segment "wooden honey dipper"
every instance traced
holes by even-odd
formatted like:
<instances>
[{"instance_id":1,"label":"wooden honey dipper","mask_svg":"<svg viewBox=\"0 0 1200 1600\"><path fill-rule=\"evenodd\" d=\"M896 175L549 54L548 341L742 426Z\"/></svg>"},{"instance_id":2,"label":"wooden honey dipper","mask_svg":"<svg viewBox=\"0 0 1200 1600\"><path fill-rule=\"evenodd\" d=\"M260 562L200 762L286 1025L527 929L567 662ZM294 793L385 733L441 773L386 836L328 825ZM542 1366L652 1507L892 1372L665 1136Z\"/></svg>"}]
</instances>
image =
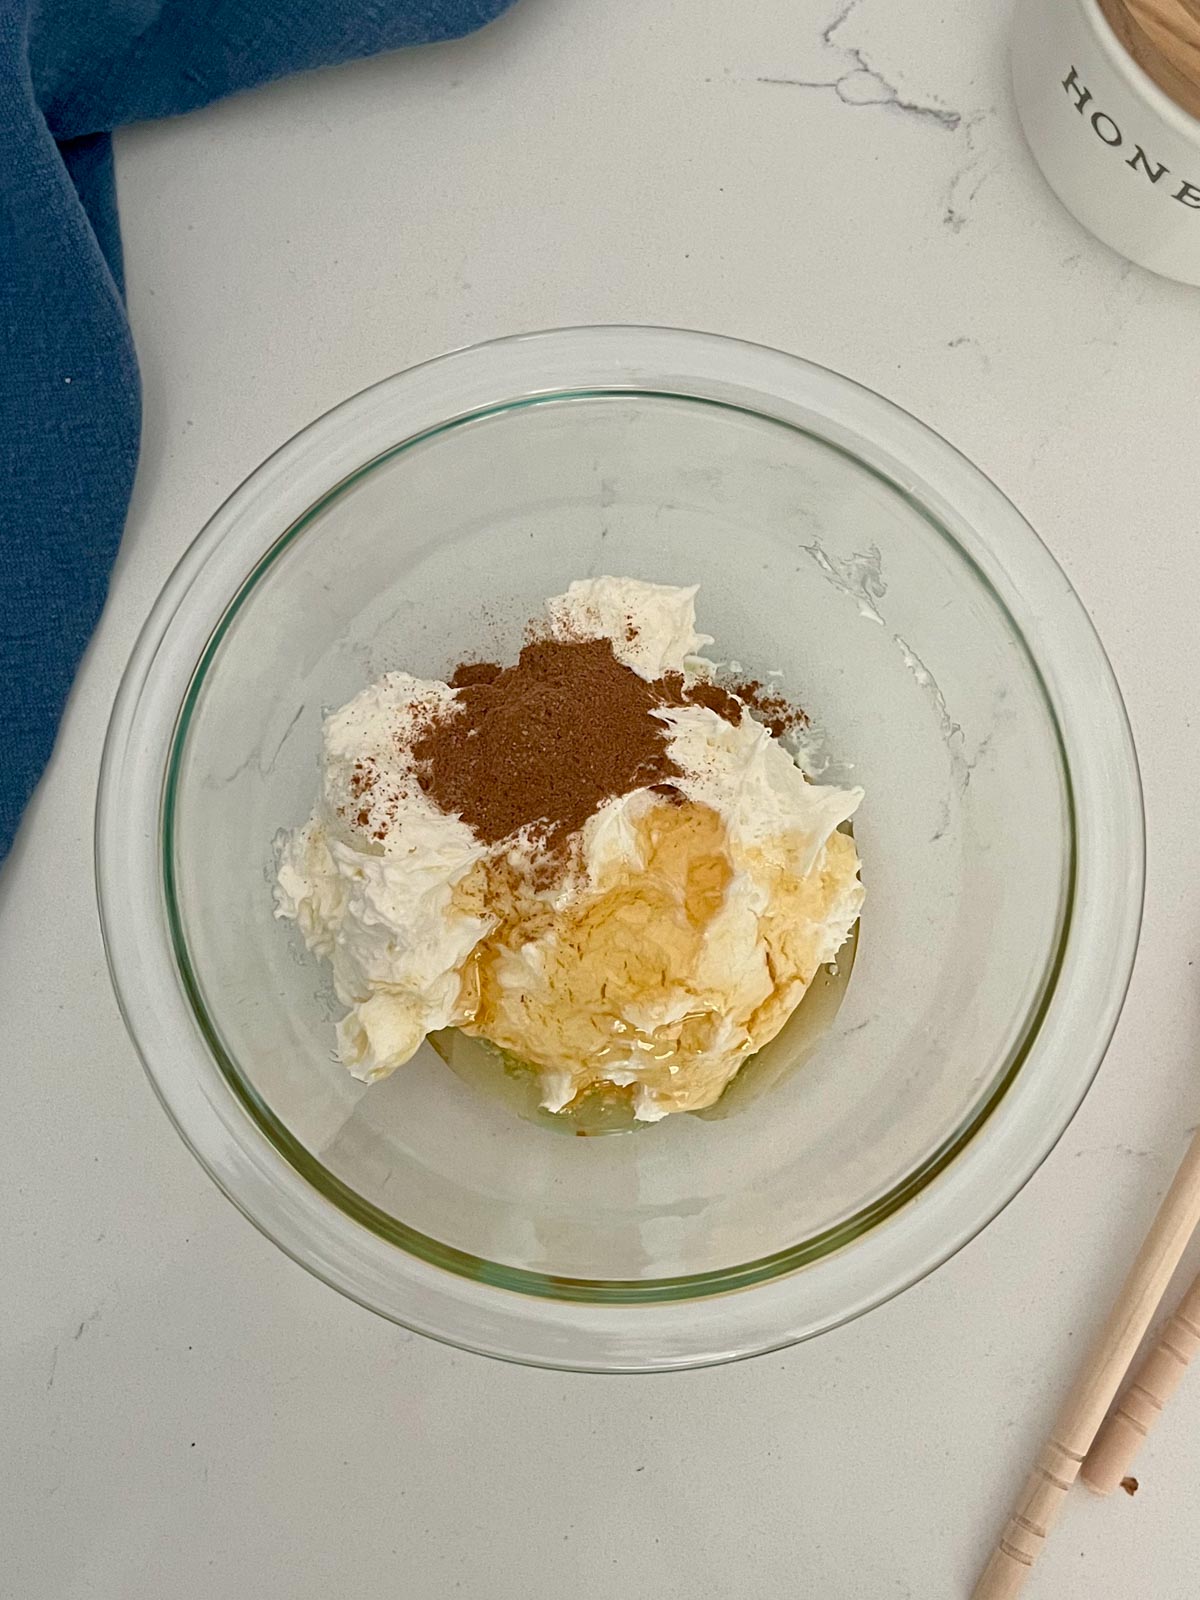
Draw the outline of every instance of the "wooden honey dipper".
<instances>
[{"instance_id":1,"label":"wooden honey dipper","mask_svg":"<svg viewBox=\"0 0 1200 1600\"><path fill-rule=\"evenodd\" d=\"M1087 1485L1100 1494L1109 1494L1126 1479L1135 1456L1200 1348L1200 1280L1198 1276L1139 1367L1120 1401L1104 1423L1083 1464L1081 1475Z\"/></svg>"},{"instance_id":2,"label":"wooden honey dipper","mask_svg":"<svg viewBox=\"0 0 1200 1600\"><path fill-rule=\"evenodd\" d=\"M1106 1442L1097 1438L1109 1407L1127 1373L1185 1249L1200 1222L1200 1132L1198 1128L1105 1323L1040 1452L997 1545L973 1593L972 1600L1013 1600L1023 1587L1070 1490L1094 1444L1097 1448L1093 1465L1104 1472L1104 1484L1117 1467L1127 1463L1130 1432L1140 1444L1146 1412L1137 1405ZM1183 1372L1178 1358L1200 1347L1188 1324L1200 1329L1200 1287L1192 1288L1180 1309L1186 1320L1172 1319L1163 1334L1179 1350L1162 1353L1162 1341L1137 1377L1149 1399L1148 1414L1157 1415L1154 1402L1167 1396ZM1165 1363L1174 1362L1180 1372L1173 1372Z\"/></svg>"},{"instance_id":3,"label":"wooden honey dipper","mask_svg":"<svg viewBox=\"0 0 1200 1600\"><path fill-rule=\"evenodd\" d=\"M1200 120L1200 0L1098 0L1099 6L1121 44L1150 78L1184 110Z\"/></svg>"}]
</instances>

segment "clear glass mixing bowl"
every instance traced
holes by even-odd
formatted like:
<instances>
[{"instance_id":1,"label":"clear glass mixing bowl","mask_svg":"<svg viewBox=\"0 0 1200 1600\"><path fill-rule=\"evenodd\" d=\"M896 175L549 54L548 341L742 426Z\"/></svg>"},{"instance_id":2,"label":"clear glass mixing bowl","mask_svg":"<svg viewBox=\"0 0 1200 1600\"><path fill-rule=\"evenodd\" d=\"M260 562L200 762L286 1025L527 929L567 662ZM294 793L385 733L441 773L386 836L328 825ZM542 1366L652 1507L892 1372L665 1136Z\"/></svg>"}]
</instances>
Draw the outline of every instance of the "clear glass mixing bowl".
<instances>
[{"instance_id":1,"label":"clear glass mixing bowl","mask_svg":"<svg viewBox=\"0 0 1200 1600\"><path fill-rule=\"evenodd\" d=\"M1141 903L1144 836L1135 757L1118 690L1096 636L1061 572L1015 509L976 469L915 419L845 379L779 352L680 330L596 327L524 336L452 354L368 389L310 426L254 473L199 536L157 602L119 690L101 773L97 855L102 920L119 1001L153 1083L184 1138L233 1202L299 1262L361 1303L422 1332L499 1356L566 1367L636 1371L731 1359L808 1336L875 1305L937 1265L997 1213L1045 1156L1086 1092L1114 1026L1133 961ZM726 1118L675 1117L634 1137L561 1139L463 1082L428 1048L387 1082L364 1089L330 1057L335 1005L326 974L272 915L273 833L306 817L317 786L322 715L389 668L438 677L465 655L511 656L545 596L601 571L700 586L700 623L751 676L774 671L812 715L826 778L865 786L856 832L869 896L846 1000L811 1060Z\"/></svg>"}]
</instances>

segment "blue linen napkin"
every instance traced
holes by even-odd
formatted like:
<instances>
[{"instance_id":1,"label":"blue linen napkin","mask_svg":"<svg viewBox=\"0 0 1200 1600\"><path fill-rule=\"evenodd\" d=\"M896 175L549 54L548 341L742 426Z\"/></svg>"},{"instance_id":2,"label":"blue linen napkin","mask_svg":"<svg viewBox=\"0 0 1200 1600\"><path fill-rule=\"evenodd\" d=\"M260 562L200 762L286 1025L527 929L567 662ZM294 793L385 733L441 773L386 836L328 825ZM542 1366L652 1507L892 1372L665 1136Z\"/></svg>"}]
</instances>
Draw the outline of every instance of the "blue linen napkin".
<instances>
[{"instance_id":1,"label":"blue linen napkin","mask_svg":"<svg viewBox=\"0 0 1200 1600\"><path fill-rule=\"evenodd\" d=\"M125 123L178 114L276 77L404 46L459 37L494 19L512 0L0 0L0 861L10 848L19 818L48 757L71 680L101 609L125 517L137 460L140 425L138 372L125 311L110 132Z\"/></svg>"}]
</instances>

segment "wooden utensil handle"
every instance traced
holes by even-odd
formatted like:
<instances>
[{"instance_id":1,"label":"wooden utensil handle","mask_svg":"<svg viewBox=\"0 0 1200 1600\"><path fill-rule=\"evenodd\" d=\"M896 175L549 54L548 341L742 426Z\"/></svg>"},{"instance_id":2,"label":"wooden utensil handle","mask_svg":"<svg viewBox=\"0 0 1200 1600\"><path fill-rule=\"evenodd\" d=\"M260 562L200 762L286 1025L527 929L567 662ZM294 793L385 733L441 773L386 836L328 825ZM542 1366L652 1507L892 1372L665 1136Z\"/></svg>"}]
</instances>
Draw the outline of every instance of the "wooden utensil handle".
<instances>
[{"instance_id":1,"label":"wooden utensil handle","mask_svg":"<svg viewBox=\"0 0 1200 1600\"><path fill-rule=\"evenodd\" d=\"M1044 1445L1000 1540L973 1592L972 1600L1011 1600L1019 1592L1044 1544L1048 1533L1140 1345L1187 1244L1200 1221L1200 1132L1198 1128L1093 1348L1061 1408L1048 1442Z\"/></svg>"},{"instance_id":2,"label":"wooden utensil handle","mask_svg":"<svg viewBox=\"0 0 1200 1600\"><path fill-rule=\"evenodd\" d=\"M1012 1600L1020 1592L1053 1524L1080 1469L1083 1457L1051 1439L1044 1444L1023 1488L995 1549L973 1593L973 1600Z\"/></svg>"},{"instance_id":3,"label":"wooden utensil handle","mask_svg":"<svg viewBox=\"0 0 1200 1600\"><path fill-rule=\"evenodd\" d=\"M1133 1459L1200 1348L1200 1280L1199 1276L1161 1332L1156 1344L1136 1370L1133 1380L1100 1430L1081 1471L1086 1484L1100 1494L1110 1494L1127 1475Z\"/></svg>"}]
</instances>

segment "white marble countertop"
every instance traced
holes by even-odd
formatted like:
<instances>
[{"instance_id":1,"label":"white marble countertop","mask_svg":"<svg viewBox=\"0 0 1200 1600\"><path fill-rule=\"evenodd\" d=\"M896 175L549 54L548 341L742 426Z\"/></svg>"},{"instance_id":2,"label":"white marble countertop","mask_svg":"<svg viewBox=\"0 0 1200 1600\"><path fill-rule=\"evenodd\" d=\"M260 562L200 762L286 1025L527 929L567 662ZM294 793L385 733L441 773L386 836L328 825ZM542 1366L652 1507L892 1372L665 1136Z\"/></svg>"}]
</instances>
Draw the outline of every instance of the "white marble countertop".
<instances>
[{"instance_id":1,"label":"white marble countertop","mask_svg":"<svg viewBox=\"0 0 1200 1600\"><path fill-rule=\"evenodd\" d=\"M1196 989L1200 878L1192 869L1200 760L1193 731L1194 597L1200 575L1200 295L1127 265L1080 232L1040 181L1014 122L1005 58L1006 8L969 0L922 8L892 1L528 0L477 39L314 76L120 137L118 162L131 308L147 393L144 457L112 597L69 708L56 756L0 883L0 1002L7 1042L0 1100L0 1525L0 1591L23 1600L323 1600L332 1593L598 1600L950 1599L963 1595L1200 1114ZM1144 766L1151 837L1147 921L1137 974L1116 1043L1084 1108L1041 1171L995 1224L932 1278L866 1319L808 1345L733 1368L635 1380L574 1377L504 1367L411 1337L340 1298L287 1261L223 1200L168 1127L126 1039L106 977L92 893L91 814L104 721L137 627L190 536L261 457L318 413L363 385L445 348L507 331L588 321L657 321L722 331L803 353L879 389L945 433L1016 500L1064 564L1097 622L1125 688ZM1137 1498L1075 1496L1028 1593L1063 1600L1175 1600L1200 1589L1194 1521L1200 1478L1200 1375L1193 1375L1141 1458Z\"/></svg>"}]
</instances>

